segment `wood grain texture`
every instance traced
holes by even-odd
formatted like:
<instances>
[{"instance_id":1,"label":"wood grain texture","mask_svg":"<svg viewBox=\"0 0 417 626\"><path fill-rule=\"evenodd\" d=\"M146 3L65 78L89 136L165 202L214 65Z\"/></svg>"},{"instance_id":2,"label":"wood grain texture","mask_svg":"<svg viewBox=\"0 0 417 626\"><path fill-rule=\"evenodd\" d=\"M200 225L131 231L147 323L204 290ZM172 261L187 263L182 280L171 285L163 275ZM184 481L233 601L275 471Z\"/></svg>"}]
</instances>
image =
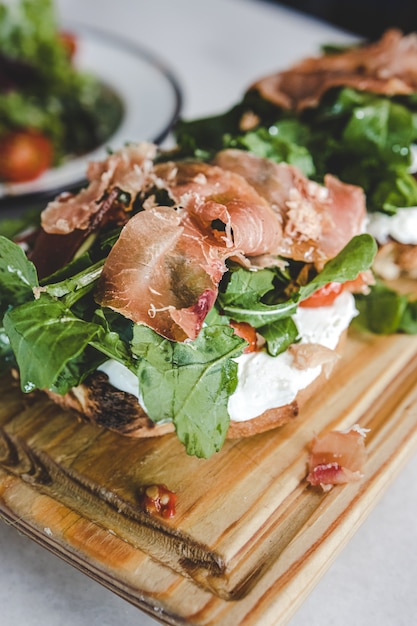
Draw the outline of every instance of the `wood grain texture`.
<instances>
[{"instance_id":1,"label":"wood grain texture","mask_svg":"<svg viewBox=\"0 0 417 626\"><path fill-rule=\"evenodd\" d=\"M4 518L31 537L163 623L202 625L284 625L417 447L417 337L401 336L380 337L352 331L336 374L296 420L275 431L247 439L227 441L222 451L207 461L188 457L172 434L159 439L133 440L92 426L63 411L41 394L24 396L9 376L0 380L0 512ZM327 430L345 428L357 423L370 430L366 439L368 457L364 480L323 493L308 486L305 480L309 446L313 436ZM178 494L177 515L167 521L147 514L142 507L140 495L144 485L162 482Z\"/></svg>"}]
</instances>

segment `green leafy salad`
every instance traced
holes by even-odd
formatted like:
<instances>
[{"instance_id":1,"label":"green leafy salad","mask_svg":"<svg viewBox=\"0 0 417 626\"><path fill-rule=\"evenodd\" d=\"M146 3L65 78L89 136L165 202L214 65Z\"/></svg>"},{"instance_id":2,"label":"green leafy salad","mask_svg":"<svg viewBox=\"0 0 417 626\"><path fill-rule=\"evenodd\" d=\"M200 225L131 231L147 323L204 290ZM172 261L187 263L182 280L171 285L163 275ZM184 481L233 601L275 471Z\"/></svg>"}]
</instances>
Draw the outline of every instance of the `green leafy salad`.
<instances>
[{"instance_id":1,"label":"green leafy salad","mask_svg":"<svg viewBox=\"0 0 417 626\"><path fill-rule=\"evenodd\" d=\"M77 35L59 30L52 0L20 0L16 2L0 2L0 144L3 153L13 140L13 133L29 132L33 144L37 145L32 138L41 136L44 140L42 147L45 153L45 139L52 145L52 166L60 165L66 158L87 153L106 141L120 123L123 112L123 107L118 96L94 76L78 70L72 58L77 51ZM24 161L19 174L19 161L25 159L13 144L13 155L8 154L9 163L4 164L0 156L0 178L14 182L34 176Z\"/></svg>"},{"instance_id":2,"label":"green leafy salad","mask_svg":"<svg viewBox=\"0 0 417 626\"><path fill-rule=\"evenodd\" d=\"M332 173L344 182L357 185L366 190L368 211L380 211L390 214L395 213L398 207L417 206L417 180L409 172L412 156L412 145L417 143L417 94L393 97L362 92L347 87L332 90L327 93L317 107L306 109L300 113L282 109L265 100L256 91L249 91L237 105L223 114L199 120L181 121L176 126L176 138L184 157L193 155L206 158L223 148L239 148L279 162L284 161L297 166L306 176L321 183L326 173ZM253 115L256 121L252 129L241 131L242 118L248 114Z\"/></svg>"}]
</instances>

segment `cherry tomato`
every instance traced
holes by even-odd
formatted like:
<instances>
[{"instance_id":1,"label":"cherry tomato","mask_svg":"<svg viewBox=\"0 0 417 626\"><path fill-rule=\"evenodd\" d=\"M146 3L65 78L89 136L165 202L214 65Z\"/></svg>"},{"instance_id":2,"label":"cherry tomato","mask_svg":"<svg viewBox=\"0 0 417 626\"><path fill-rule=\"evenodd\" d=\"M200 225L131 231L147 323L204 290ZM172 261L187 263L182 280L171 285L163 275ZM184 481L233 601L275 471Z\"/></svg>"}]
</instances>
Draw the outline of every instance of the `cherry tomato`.
<instances>
[{"instance_id":1,"label":"cherry tomato","mask_svg":"<svg viewBox=\"0 0 417 626\"><path fill-rule=\"evenodd\" d=\"M244 353L256 351L257 347L257 340L256 329L248 323L244 322L239 322L231 321L230 324L234 330L235 334L248 342L248 346L244 349Z\"/></svg>"},{"instance_id":2,"label":"cherry tomato","mask_svg":"<svg viewBox=\"0 0 417 626\"><path fill-rule=\"evenodd\" d=\"M300 302L299 306L309 308L326 306L330 306L334 301L338 295L342 292L343 288L343 284L335 282L330 282L319 289L310 296L301 302Z\"/></svg>"},{"instance_id":3,"label":"cherry tomato","mask_svg":"<svg viewBox=\"0 0 417 626\"><path fill-rule=\"evenodd\" d=\"M68 31L60 31L59 36L60 41L64 46L70 59L73 59L77 49L77 40L76 35Z\"/></svg>"},{"instance_id":4,"label":"cherry tomato","mask_svg":"<svg viewBox=\"0 0 417 626\"><path fill-rule=\"evenodd\" d=\"M30 181L37 178L51 166L53 158L53 149L51 141L46 136L35 130L25 130L12 131L0 138L0 179L7 182L16 183Z\"/></svg>"}]
</instances>

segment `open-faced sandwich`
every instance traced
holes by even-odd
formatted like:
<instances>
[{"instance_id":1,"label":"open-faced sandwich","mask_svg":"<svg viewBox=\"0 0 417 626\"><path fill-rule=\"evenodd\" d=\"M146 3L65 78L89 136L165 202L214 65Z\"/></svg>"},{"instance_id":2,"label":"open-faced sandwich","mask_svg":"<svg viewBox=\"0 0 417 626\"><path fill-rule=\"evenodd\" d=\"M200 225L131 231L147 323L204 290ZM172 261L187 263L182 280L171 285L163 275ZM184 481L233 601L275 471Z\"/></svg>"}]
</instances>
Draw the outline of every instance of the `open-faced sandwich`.
<instances>
[{"instance_id":1,"label":"open-faced sandwich","mask_svg":"<svg viewBox=\"0 0 417 626\"><path fill-rule=\"evenodd\" d=\"M312 393L325 392L326 380L338 359L349 324L357 313L352 292L366 292L374 277L370 271L376 250L374 238L363 232L366 214L363 190L326 175L323 186L306 178L298 168L235 149L220 151L207 160L181 160L179 152L165 153L149 143L129 145L100 162L91 163L88 170L89 184L77 194L62 193L42 212L41 229L13 240L0 237L1 349L3 367L17 371L23 391L44 390L56 401L100 425L136 437L160 435L174 430L189 454L207 457L220 449L226 437L248 436L276 427L295 417Z\"/></svg>"},{"instance_id":2,"label":"open-faced sandwich","mask_svg":"<svg viewBox=\"0 0 417 626\"><path fill-rule=\"evenodd\" d=\"M304 59L289 68L261 78L249 87L241 102L225 114L206 120L178 124L177 135L184 152L210 153L225 147L238 147L278 161L286 161L300 167L306 175L320 183L329 171L344 182L361 186L365 190L368 216L367 230L379 241L379 252L373 269L384 278L393 279L404 273L410 276L417 276L417 85L417 34L405 35L393 29L386 32L379 41L340 49L330 47L321 55Z\"/></svg>"}]
</instances>

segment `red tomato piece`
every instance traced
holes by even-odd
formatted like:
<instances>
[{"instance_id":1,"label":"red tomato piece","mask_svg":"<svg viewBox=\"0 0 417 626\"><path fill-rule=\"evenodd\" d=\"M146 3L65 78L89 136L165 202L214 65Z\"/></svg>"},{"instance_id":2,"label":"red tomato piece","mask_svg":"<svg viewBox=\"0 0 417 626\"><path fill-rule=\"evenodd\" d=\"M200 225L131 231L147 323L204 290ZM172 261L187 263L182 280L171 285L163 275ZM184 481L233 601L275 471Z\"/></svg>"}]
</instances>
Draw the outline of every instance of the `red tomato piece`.
<instances>
[{"instance_id":1,"label":"red tomato piece","mask_svg":"<svg viewBox=\"0 0 417 626\"><path fill-rule=\"evenodd\" d=\"M304 307L316 307L329 306L333 303L336 298L343 290L343 284L335 282L331 282L314 292L311 296L300 302L299 306Z\"/></svg>"},{"instance_id":2,"label":"red tomato piece","mask_svg":"<svg viewBox=\"0 0 417 626\"><path fill-rule=\"evenodd\" d=\"M345 283L331 282L325 285L300 303L299 306L304 307L313 307L330 306L342 291L348 291L352 293L366 293L370 285L374 284L374 278L372 273L369 270L359 273L356 279L344 282Z\"/></svg>"},{"instance_id":3,"label":"red tomato piece","mask_svg":"<svg viewBox=\"0 0 417 626\"><path fill-rule=\"evenodd\" d=\"M77 49L77 39L75 34L71 32L67 31L60 31L59 36L60 41L64 46L70 59L73 59Z\"/></svg>"},{"instance_id":4,"label":"red tomato piece","mask_svg":"<svg viewBox=\"0 0 417 626\"><path fill-rule=\"evenodd\" d=\"M248 346L245 346L244 353L252 352L257 350L257 340L256 329L248 323L244 322L239 322L231 321L230 324L234 330L235 334L248 342Z\"/></svg>"},{"instance_id":5,"label":"red tomato piece","mask_svg":"<svg viewBox=\"0 0 417 626\"><path fill-rule=\"evenodd\" d=\"M0 179L7 182L16 183L30 181L37 178L51 166L53 158L53 147L50 139L38 131L25 129L23 130L12 131L0 138Z\"/></svg>"}]
</instances>

